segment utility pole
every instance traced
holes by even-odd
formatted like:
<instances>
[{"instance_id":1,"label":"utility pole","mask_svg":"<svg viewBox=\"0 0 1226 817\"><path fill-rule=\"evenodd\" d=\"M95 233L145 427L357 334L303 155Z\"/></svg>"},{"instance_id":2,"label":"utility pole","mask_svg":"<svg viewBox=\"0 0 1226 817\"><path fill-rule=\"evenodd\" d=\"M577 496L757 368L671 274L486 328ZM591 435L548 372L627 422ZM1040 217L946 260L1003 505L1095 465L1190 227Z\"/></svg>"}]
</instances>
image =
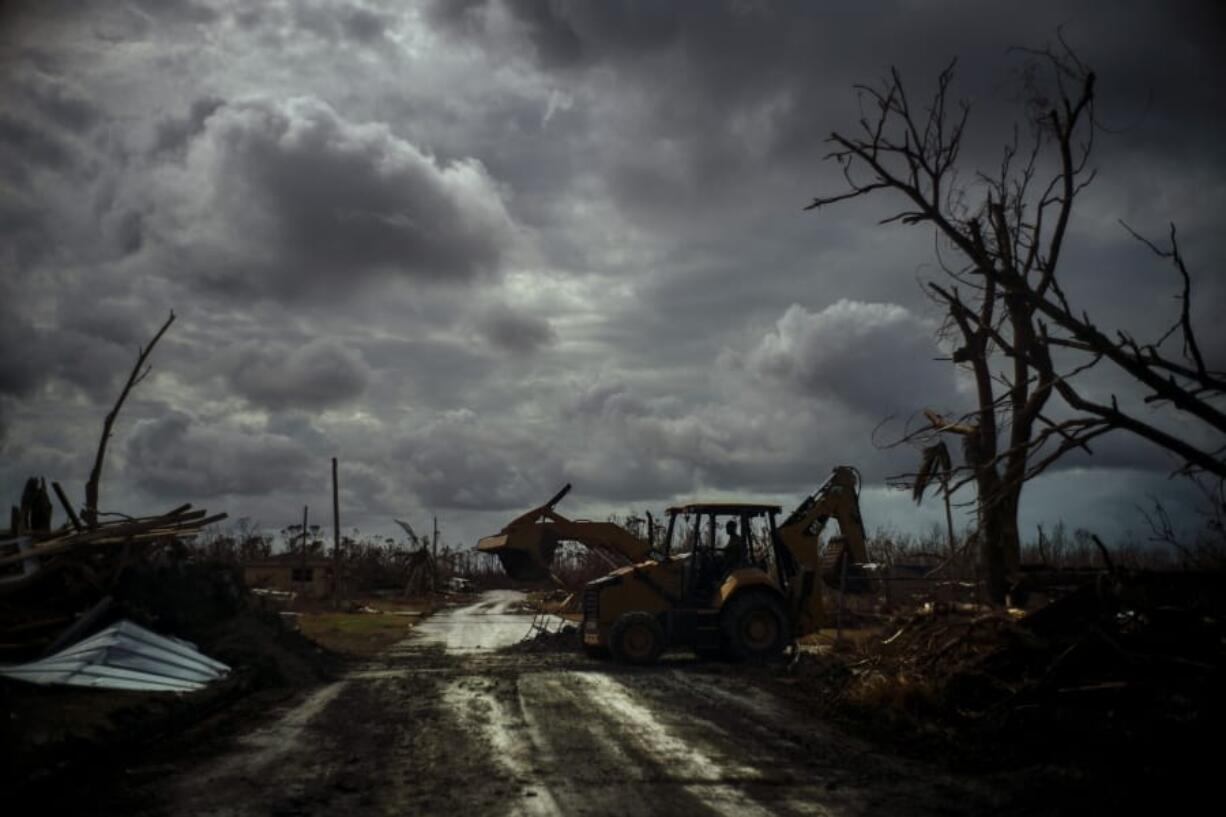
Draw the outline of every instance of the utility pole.
<instances>
[{"instance_id":1,"label":"utility pole","mask_svg":"<svg viewBox=\"0 0 1226 817\"><path fill-rule=\"evenodd\" d=\"M340 536L339 513L338 468L337 458L333 457L331 461L332 489L334 537L332 588L332 594L334 605L339 601L340 581Z\"/></svg>"},{"instance_id":2,"label":"utility pole","mask_svg":"<svg viewBox=\"0 0 1226 817\"><path fill-rule=\"evenodd\" d=\"M303 513L302 532L301 559L303 568L307 567L307 540L309 531L308 528L308 506L304 505Z\"/></svg>"},{"instance_id":3,"label":"utility pole","mask_svg":"<svg viewBox=\"0 0 1226 817\"><path fill-rule=\"evenodd\" d=\"M431 562L432 566L432 590L437 592L439 588L438 544L439 534L436 514L433 519L432 556Z\"/></svg>"}]
</instances>

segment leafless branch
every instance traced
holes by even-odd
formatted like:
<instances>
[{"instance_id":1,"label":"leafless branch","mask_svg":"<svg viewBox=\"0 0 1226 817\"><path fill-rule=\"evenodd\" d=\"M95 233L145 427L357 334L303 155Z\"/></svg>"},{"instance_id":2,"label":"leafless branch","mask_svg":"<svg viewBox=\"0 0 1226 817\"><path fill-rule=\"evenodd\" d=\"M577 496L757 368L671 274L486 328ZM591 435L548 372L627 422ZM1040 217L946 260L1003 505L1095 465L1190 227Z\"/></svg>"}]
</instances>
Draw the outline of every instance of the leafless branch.
<instances>
[{"instance_id":1,"label":"leafless branch","mask_svg":"<svg viewBox=\"0 0 1226 817\"><path fill-rule=\"evenodd\" d=\"M83 520L89 528L96 528L98 524L98 511L99 485L108 441L112 433L114 423L128 396L134 387L147 377L152 368L146 363L150 353L175 319L173 310L165 322L145 347L139 349L137 359L114 405L105 417L94 463L85 487L85 506L82 514Z\"/></svg>"}]
</instances>

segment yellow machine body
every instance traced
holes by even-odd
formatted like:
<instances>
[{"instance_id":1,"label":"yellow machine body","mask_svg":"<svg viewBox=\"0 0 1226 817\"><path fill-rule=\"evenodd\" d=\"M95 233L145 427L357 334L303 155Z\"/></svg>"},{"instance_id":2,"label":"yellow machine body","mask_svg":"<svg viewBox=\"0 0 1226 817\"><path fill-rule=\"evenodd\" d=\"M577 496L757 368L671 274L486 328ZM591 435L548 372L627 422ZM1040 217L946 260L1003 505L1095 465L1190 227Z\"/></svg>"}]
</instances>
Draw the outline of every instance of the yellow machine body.
<instances>
[{"instance_id":1,"label":"yellow machine body","mask_svg":"<svg viewBox=\"0 0 1226 817\"><path fill-rule=\"evenodd\" d=\"M627 563L584 587L582 641L592 651L611 650L615 656L638 664L653 661L666 646L687 647L700 653L729 652L747 658L769 657L800 636L816 631L823 622L821 532L830 517L837 520L843 541L841 558L857 563L865 561L864 534L858 506L858 478L853 469L842 466L778 526L778 506L732 502L696 503L669 509L668 529L661 549L613 523L572 520L558 514L553 507L569 490L568 485L551 501L516 518L498 534L481 539L478 549L498 557L509 576L524 580L546 580L558 543L570 540L605 552ZM764 535L748 547L749 557L735 564L721 559L715 548L717 520L739 521L739 530L747 532L755 519ZM690 538L690 551L673 555L674 541ZM685 533L678 530L677 519L695 520Z\"/></svg>"}]
</instances>

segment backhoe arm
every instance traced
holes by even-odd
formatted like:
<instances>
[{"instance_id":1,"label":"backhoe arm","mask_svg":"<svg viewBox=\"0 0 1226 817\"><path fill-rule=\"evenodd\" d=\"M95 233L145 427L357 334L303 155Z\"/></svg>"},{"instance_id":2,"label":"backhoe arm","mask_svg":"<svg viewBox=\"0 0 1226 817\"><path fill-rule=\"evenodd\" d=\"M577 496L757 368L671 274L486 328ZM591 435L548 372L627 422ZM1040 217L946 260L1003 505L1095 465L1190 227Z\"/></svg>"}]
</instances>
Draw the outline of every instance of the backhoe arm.
<instances>
[{"instance_id":1,"label":"backhoe arm","mask_svg":"<svg viewBox=\"0 0 1226 817\"><path fill-rule=\"evenodd\" d=\"M794 624L793 631L798 636L817 631L822 625L824 614L821 587L825 572L820 547L820 536L828 520L833 517L838 522L841 535L845 540L844 549L850 562L860 564L867 560L864 530L858 502L859 481L857 472L849 466L838 466L827 480L798 506L778 529L779 540L785 552L784 564L789 575L786 593Z\"/></svg>"},{"instance_id":2,"label":"backhoe arm","mask_svg":"<svg viewBox=\"0 0 1226 817\"><path fill-rule=\"evenodd\" d=\"M866 539L858 501L859 482L856 470L848 466L837 466L828 480L796 508L780 528L781 533L788 531L797 531L816 542L828 520L832 517L838 522L840 533L846 541L846 549L852 563L867 563ZM794 553L802 563L815 565L819 555L815 550L811 553Z\"/></svg>"}]
</instances>

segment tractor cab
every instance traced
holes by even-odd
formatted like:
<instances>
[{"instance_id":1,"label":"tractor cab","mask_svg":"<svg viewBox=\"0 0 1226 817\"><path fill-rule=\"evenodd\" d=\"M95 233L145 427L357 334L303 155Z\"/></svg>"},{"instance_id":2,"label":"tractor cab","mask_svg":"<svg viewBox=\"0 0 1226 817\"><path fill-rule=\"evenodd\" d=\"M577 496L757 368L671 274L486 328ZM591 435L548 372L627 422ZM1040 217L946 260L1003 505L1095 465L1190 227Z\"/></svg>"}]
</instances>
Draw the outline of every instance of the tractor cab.
<instances>
[{"instance_id":1,"label":"tractor cab","mask_svg":"<svg viewBox=\"0 0 1226 817\"><path fill-rule=\"evenodd\" d=\"M687 603L697 606L708 606L722 584L737 571L749 569L776 577L776 551L778 544L775 525L776 516L781 510L779 506L758 504L707 502L672 507L667 510L668 524L662 549L664 559L681 559L685 563L682 595Z\"/></svg>"}]
</instances>

